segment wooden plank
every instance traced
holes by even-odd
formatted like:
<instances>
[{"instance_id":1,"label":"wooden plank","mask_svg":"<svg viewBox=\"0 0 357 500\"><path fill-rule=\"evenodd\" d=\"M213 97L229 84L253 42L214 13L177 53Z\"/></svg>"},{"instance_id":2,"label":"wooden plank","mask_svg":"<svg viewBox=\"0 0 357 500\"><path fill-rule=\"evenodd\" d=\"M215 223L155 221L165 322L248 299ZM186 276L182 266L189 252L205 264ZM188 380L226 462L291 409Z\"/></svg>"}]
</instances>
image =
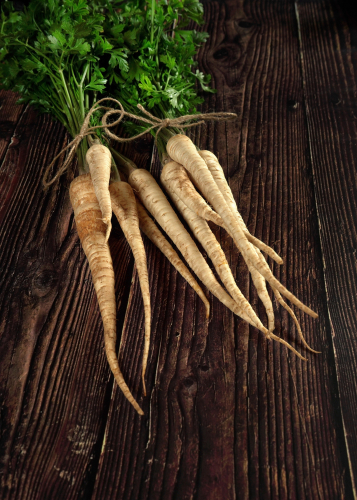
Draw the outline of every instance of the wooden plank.
<instances>
[{"instance_id":1,"label":"wooden plank","mask_svg":"<svg viewBox=\"0 0 357 500\"><path fill-rule=\"evenodd\" d=\"M0 222L9 200L10 200L17 181L16 177L17 173L16 158L15 154L13 162L9 156L6 165L2 163L10 143L18 142L18 138L14 132L16 126L24 109L24 106L15 104L18 99L18 95L8 91L0 90L0 201ZM12 148L11 152L15 152L16 150Z\"/></svg>"},{"instance_id":2,"label":"wooden plank","mask_svg":"<svg viewBox=\"0 0 357 500\"><path fill-rule=\"evenodd\" d=\"M338 381L338 388L341 401L344 433L348 448L349 461L354 480L354 495L356 499L357 461L357 349L356 342L357 320L356 316L357 302L355 290L357 281L356 253L357 249L357 188L356 181L357 161L357 130L356 117L357 73L356 6L329 1L298 2L296 9L301 47L301 60L306 98L306 110L310 150L323 259L328 310L332 331Z\"/></svg>"},{"instance_id":3,"label":"wooden plank","mask_svg":"<svg viewBox=\"0 0 357 500\"><path fill-rule=\"evenodd\" d=\"M12 136L16 125L24 109L24 106L15 104L18 99L18 95L10 91L0 90L0 121L1 125L0 132L0 164L5 156L6 151L11 139L17 139ZM1 187L3 190L3 186L1 183Z\"/></svg>"},{"instance_id":4,"label":"wooden plank","mask_svg":"<svg viewBox=\"0 0 357 500\"><path fill-rule=\"evenodd\" d=\"M102 325L88 267L75 230L66 179L44 193L42 186L42 177L46 166L67 140L63 128L28 108L21 117L1 167L1 174L13 178L12 197L3 189L0 196L6 197L0 229L0 247L2 284L0 294L0 394L1 408L0 451L1 481L0 490L2 499L75 498L88 498L92 488L100 452L113 382L104 352ZM129 248L117 226L110 242L116 274L119 333L123 322L130 285L133 264Z\"/></svg>"},{"instance_id":5,"label":"wooden plank","mask_svg":"<svg viewBox=\"0 0 357 500\"><path fill-rule=\"evenodd\" d=\"M313 356L296 344L310 360L305 364L278 344L267 343L261 334L235 317L211 297L212 319L206 329L201 304L159 253L146 242L153 309L152 345L147 376L148 398L142 402L146 417L139 418L118 390L114 389L94 491L93 498L168 499L250 499L265 498L294 499L315 498L322 499L351 498L351 485L336 392L336 378L319 247L318 229L309 159L294 3L257 0L244 4L233 1L205 3L206 27L211 36L199 55L200 68L211 73L218 93L206 101L202 111L235 111L239 118L235 123L208 125L193 134L198 145L219 155L241 211L252 232L274 247L285 258L283 267L272 266L276 276L303 301L319 312L319 321L297 314L308 342L323 353ZM143 331L143 318L139 288L136 280L130 298L122 337L121 356L123 366L131 373L134 386L139 386ZM266 322L265 314L247 277L246 268L225 232L214 229L226 253L240 287ZM296 331L287 314L276 307L276 333L295 344ZM160 167L156 155L150 169L158 179Z\"/></svg>"}]
</instances>

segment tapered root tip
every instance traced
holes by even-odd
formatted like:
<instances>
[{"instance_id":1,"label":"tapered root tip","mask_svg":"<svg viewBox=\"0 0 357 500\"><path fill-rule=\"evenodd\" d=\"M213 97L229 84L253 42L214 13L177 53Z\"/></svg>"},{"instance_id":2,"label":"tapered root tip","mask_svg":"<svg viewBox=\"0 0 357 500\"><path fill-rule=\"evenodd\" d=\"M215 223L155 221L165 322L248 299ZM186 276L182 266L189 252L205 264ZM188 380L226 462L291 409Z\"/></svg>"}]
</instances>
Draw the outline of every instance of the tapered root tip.
<instances>
[{"instance_id":1,"label":"tapered root tip","mask_svg":"<svg viewBox=\"0 0 357 500\"><path fill-rule=\"evenodd\" d=\"M129 401L132 405L139 415L144 415L144 413L140 406L139 405L134 398L133 400L127 398L126 394L125 396Z\"/></svg>"},{"instance_id":2,"label":"tapered root tip","mask_svg":"<svg viewBox=\"0 0 357 500\"><path fill-rule=\"evenodd\" d=\"M290 350L299 358L304 361L306 362L309 361L305 358L294 348L287 342L274 334L271 333L271 338L276 341L284 345Z\"/></svg>"},{"instance_id":3,"label":"tapered root tip","mask_svg":"<svg viewBox=\"0 0 357 500\"><path fill-rule=\"evenodd\" d=\"M313 348L308 347L309 350L313 353L317 354L321 354L321 351L317 351L312 349Z\"/></svg>"},{"instance_id":4,"label":"tapered root tip","mask_svg":"<svg viewBox=\"0 0 357 500\"><path fill-rule=\"evenodd\" d=\"M107 226L105 240L106 244L108 242L109 238L112 228L111 220L105 219L103 219L103 221Z\"/></svg>"},{"instance_id":5,"label":"tapered root tip","mask_svg":"<svg viewBox=\"0 0 357 500\"><path fill-rule=\"evenodd\" d=\"M143 393L145 397L147 395L146 388L145 377L143 372L142 377Z\"/></svg>"},{"instance_id":6,"label":"tapered root tip","mask_svg":"<svg viewBox=\"0 0 357 500\"><path fill-rule=\"evenodd\" d=\"M139 415L144 415L144 413L140 406L139 405L136 401L135 398L132 402L131 400L130 402Z\"/></svg>"},{"instance_id":7,"label":"tapered root tip","mask_svg":"<svg viewBox=\"0 0 357 500\"><path fill-rule=\"evenodd\" d=\"M208 307L210 306L206 307L206 319L208 320L210 316L210 307Z\"/></svg>"}]
</instances>

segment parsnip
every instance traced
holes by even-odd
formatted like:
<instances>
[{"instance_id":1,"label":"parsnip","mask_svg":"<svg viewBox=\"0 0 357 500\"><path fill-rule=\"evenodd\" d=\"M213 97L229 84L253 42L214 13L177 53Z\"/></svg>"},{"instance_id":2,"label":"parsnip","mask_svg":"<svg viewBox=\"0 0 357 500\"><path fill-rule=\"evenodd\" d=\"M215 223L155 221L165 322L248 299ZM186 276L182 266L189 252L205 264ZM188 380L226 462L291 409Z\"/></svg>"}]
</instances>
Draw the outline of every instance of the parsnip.
<instances>
[{"instance_id":1,"label":"parsnip","mask_svg":"<svg viewBox=\"0 0 357 500\"><path fill-rule=\"evenodd\" d=\"M206 150L202 150L197 152L205 162L225 200L227 204L235 214L242 224L243 231L249 242L270 256L273 260L279 264L283 264L283 259L270 247L257 238L250 234L238 209L231 190L228 184L221 166L216 156L211 152ZM221 220L222 224L218 224L224 226L222 219Z\"/></svg>"},{"instance_id":2,"label":"parsnip","mask_svg":"<svg viewBox=\"0 0 357 500\"><path fill-rule=\"evenodd\" d=\"M93 144L88 150L86 154L86 158L91 176L95 192L102 214L102 221L107 225L105 241L108 241L110 234L112 225L111 224L112 211L109 190L109 185L111 169L111 154L108 148L100 144Z\"/></svg>"},{"instance_id":3,"label":"parsnip","mask_svg":"<svg viewBox=\"0 0 357 500\"><path fill-rule=\"evenodd\" d=\"M305 305L283 286L273 275L270 269L264 260L260 260L254 249L251 246L240 225L228 206L221 192L215 182L205 162L197 152L195 147L190 139L186 135L178 134L169 139L167 146L167 151L170 157L175 161L181 164L188 170L206 199L213 207L223 220L244 258L247 263L250 262L270 284L299 308L314 318L319 316Z\"/></svg>"},{"instance_id":4,"label":"parsnip","mask_svg":"<svg viewBox=\"0 0 357 500\"><path fill-rule=\"evenodd\" d=\"M187 232L175 213L162 191L150 173L143 169L133 169L128 180L131 185L142 202L147 209L155 218L160 225L176 245L194 272L214 295L225 305L232 311L253 326L257 327L261 331L269 338L272 338L286 346L296 354L300 358L304 360L306 359L286 342L268 331L265 327L254 322L251 319L227 293L218 283L199 250L190 236Z\"/></svg>"},{"instance_id":5,"label":"parsnip","mask_svg":"<svg viewBox=\"0 0 357 500\"><path fill-rule=\"evenodd\" d=\"M140 228L144 233L163 253L175 268L195 291L204 303L206 310L206 318L209 319L210 309L210 304L199 285L175 251L157 227L153 220L150 217L141 203L138 198L136 198L137 208L139 219Z\"/></svg>"},{"instance_id":6,"label":"parsnip","mask_svg":"<svg viewBox=\"0 0 357 500\"><path fill-rule=\"evenodd\" d=\"M132 395L125 381L119 365L116 353L116 314L115 287L113 266L109 248L106 239L106 227L101 216L101 210L96 197L90 174L85 174L74 179L70 186L70 198L73 209L78 234L84 251L88 260L103 322L105 348L108 361L116 381L126 397L140 415L144 415L142 410Z\"/></svg>"},{"instance_id":7,"label":"parsnip","mask_svg":"<svg viewBox=\"0 0 357 500\"><path fill-rule=\"evenodd\" d=\"M138 274L143 299L145 315L145 337L143 358L142 365L142 379L144 396L146 393L145 374L150 344L151 320L151 315L150 294L147 265L145 250L141 236L135 196L130 185L125 182L119 181L111 184L109 188L112 205L112 208L116 216L126 238L132 250L134 257Z\"/></svg>"}]
</instances>

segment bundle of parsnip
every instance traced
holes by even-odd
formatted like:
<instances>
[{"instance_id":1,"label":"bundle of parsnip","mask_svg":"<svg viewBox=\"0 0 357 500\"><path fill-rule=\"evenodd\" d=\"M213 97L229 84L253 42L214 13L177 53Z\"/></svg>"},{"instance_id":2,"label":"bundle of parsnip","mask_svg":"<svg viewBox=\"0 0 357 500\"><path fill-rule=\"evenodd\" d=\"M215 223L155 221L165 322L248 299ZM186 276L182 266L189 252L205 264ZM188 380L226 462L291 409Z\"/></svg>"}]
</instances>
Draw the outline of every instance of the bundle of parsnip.
<instances>
[{"instance_id":1,"label":"bundle of parsnip","mask_svg":"<svg viewBox=\"0 0 357 500\"><path fill-rule=\"evenodd\" d=\"M315 353L307 344L302 334L300 326L293 311L283 300L281 294L306 313L315 318L317 314L302 303L274 277L260 250L268 254L281 265L283 260L269 247L249 233L239 212L221 166L214 154L208 151L198 151L187 135L175 134L168 141L166 146L167 154L163 158L163 166L160 179L163 186L195 236L207 253L228 293L220 285L191 237L182 224L156 181L147 170L138 168L131 162L117 152L113 152L138 197L178 248L191 268L208 289L214 295L233 312L265 334L268 339L272 338L285 345L301 358L305 359L291 346L282 339L273 334L274 326L274 316L273 307L265 282L269 282L280 304L291 314L297 327L300 338L308 349ZM233 239L244 258L259 296L266 309L268 320L268 330L262 323L236 284L223 251L206 221L209 220L226 229ZM107 129L107 134L113 139L122 140ZM205 196L206 200L200 195L195 186ZM216 212L208 205L207 200L214 207Z\"/></svg>"},{"instance_id":2,"label":"bundle of parsnip","mask_svg":"<svg viewBox=\"0 0 357 500\"><path fill-rule=\"evenodd\" d=\"M180 22L187 23L187 18L174 17L161 1L147 3L147 8L141 11L140 21L134 18L131 22L137 31L133 49L146 56L138 58L135 63L136 72L142 75L140 80L124 79L120 85L110 85L109 90L136 119L128 122L127 130L138 137L147 130L154 135L163 167L160 179L164 188L200 243L204 247L229 295L221 287L200 254L195 244L183 227L163 196L153 178L144 170L134 170L129 177L129 181L139 194L140 199L179 249L192 269L212 293L231 309L251 324L258 327L268 337L283 342L274 335L274 315L272 302L265 283L269 282L278 301L292 316L301 339L308 348L293 310L283 300L282 295L315 319L318 315L303 304L274 277L261 252L265 253L281 265L283 260L273 250L249 233L239 213L231 191L216 156L208 151L198 151L187 136L182 133L182 126L193 126L183 119L200 101L193 89L194 77L199 78L204 90L208 90L208 79L198 71L194 74L191 68L195 63L189 58L202 40L197 40L197 32L185 31L183 43ZM268 319L268 329L265 328L237 286L222 250L205 220L209 220L227 229L244 259L260 298L265 306ZM155 21L155 13L159 11L158 19L164 18L166 25L172 28L162 31L160 21ZM108 136L113 140L124 141L107 129ZM195 20L199 23L202 19L200 13ZM173 228L180 227L179 236ZM201 32L200 37L205 40L206 34ZM148 46L148 39L156 42ZM158 194L151 196L151 188ZM165 214L166 220L162 220L161 214Z\"/></svg>"},{"instance_id":3,"label":"bundle of parsnip","mask_svg":"<svg viewBox=\"0 0 357 500\"><path fill-rule=\"evenodd\" d=\"M4 2L1 7L0 50L0 80L2 88L15 90L21 94L21 102L33 104L41 111L49 113L64 125L71 137L65 162L58 166L55 159L44 173L44 184L47 189L66 170L73 167L72 157L77 156L79 175L71 182L70 195L78 234L89 264L103 322L106 354L115 379L125 395L139 413L144 414L126 384L118 363L116 340L116 310L113 267L108 242L113 211L133 252L143 297L145 328L142 374L143 391L146 395L145 374L150 344L151 313L149 284L145 252L139 228L158 247L193 288L205 304L207 319L210 313L208 300L196 280L149 215L147 209L174 243L192 270L207 288L232 311L266 335L284 344L301 358L300 353L274 334L274 312L265 282L270 284L277 299L292 315L302 340L307 347L295 315L283 300L282 295L313 317L315 313L305 306L278 282L271 272L261 252L268 254L278 263L283 263L274 251L249 233L238 211L233 197L216 157L208 151L199 151L184 133L183 128L170 120L197 113L195 106L203 101L196 91L197 82L203 91L212 91L208 86L210 77L195 69L194 55L208 34L186 29L189 22L202 23L203 7L197 0L139 0L126 2L105 0L53 0L46 2L32 0L23 11L18 11L11 1ZM130 135L143 134L148 129L155 137L162 166L161 183L174 204L208 254L222 283L218 281L161 189L148 171L139 168L112 147L110 140L121 139L114 135L108 118L119 110L113 100L99 101L105 94L117 98L131 114L139 113L138 120L127 120L125 125ZM267 313L268 325L264 326L236 284L224 254L205 220L210 220L226 229L242 254ZM129 181L121 180L119 169Z\"/></svg>"}]
</instances>

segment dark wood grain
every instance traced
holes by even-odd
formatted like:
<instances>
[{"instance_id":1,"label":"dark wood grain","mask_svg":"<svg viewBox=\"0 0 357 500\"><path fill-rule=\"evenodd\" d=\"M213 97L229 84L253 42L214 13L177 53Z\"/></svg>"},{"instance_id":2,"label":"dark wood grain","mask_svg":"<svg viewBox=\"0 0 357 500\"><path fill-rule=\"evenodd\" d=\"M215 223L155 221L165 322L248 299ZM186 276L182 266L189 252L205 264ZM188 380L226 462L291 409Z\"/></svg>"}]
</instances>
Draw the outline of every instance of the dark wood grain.
<instances>
[{"instance_id":1,"label":"dark wood grain","mask_svg":"<svg viewBox=\"0 0 357 500\"><path fill-rule=\"evenodd\" d=\"M0 221L1 221L8 202L11 198L17 180L16 177L18 173L18 166L16 154L13 156L9 154L6 164L2 164L3 160L11 142L12 143L17 141L18 139L14 133L15 127L23 111L23 106L17 105L15 104L18 99L18 96L12 92L1 90L0 93L0 163L1 167L0 176L1 201L0 210ZM10 151L16 153L15 148Z\"/></svg>"},{"instance_id":2,"label":"dark wood grain","mask_svg":"<svg viewBox=\"0 0 357 500\"><path fill-rule=\"evenodd\" d=\"M264 0L205 2L205 27L211 36L198 57L200 69L212 74L217 93L206 98L202 111L234 111L239 115L237 121L198 127L191 135L198 146L212 150L219 157L242 214L251 232L275 248L285 260L281 267L269 261L275 275L304 302L320 313L318 321L296 311L308 343L323 353L315 356L302 347L288 314L275 304L276 332L309 358L304 363L279 344L270 342L210 296L212 315L207 325L202 302L157 249L144 237L149 266L152 308L152 335L147 374L148 397L143 398L140 377L144 331L142 298L133 259L117 223L109 240L116 276L119 357L126 381L146 413L140 418L113 382L105 357L100 316L88 268L75 231L66 177L44 194L41 181L45 167L67 141L63 128L28 108L16 107L14 94L0 92L0 215L0 263L2 282L0 289L0 476L1 499L102 499L159 500L302 499L335 500L354 498L350 472L355 469L353 413L356 391L353 373L353 326L357 316L353 296L343 288L343 272L354 273L347 245L347 229L355 235L354 212L346 214L348 200L354 211L352 158L354 130L349 108L325 102L325 79L333 75L336 95L348 85L350 106L354 90L355 57L346 48L354 23L344 19L344 12L331 3L299 3ZM246 266L226 233L212 225L240 287L266 324L266 314L249 279ZM122 149L141 167L149 168L158 180L161 168L151 140L146 138ZM338 217L333 204L346 211L341 258L326 230L328 220ZM343 177L336 169L333 153L343 162ZM350 368L336 364L336 360L349 355ZM335 73L324 74L330 54ZM348 432L348 456L343 424Z\"/></svg>"},{"instance_id":3,"label":"dark wood grain","mask_svg":"<svg viewBox=\"0 0 357 500\"><path fill-rule=\"evenodd\" d=\"M41 182L45 167L53 156L65 142L65 135L61 126L55 125L46 117L39 117L32 109L27 109L16 128L1 168L1 175L16 164L17 173L10 201L6 203L1 228L0 242L2 286L1 291L0 383L1 399L1 486L2 498L78 498L88 493L88 487L93 481L102 442L111 390L113 385L103 349L102 326L88 267L74 227L67 186L57 185L44 194ZM110 242L114 257L118 294L118 331L123 321L130 284L132 261L129 248L118 229ZM2 196L7 196L6 190L2 190Z\"/></svg>"},{"instance_id":4,"label":"dark wood grain","mask_svg":"<svg viewBox=\"0 0 357 500\"><path fill-rule=\"evenodd\" d=\"M297 3L297 10L301 48L301 59L306 99L306 111L311 159L322 249L324 260L324 273L327 296L327 303L331 324L342 410L344 431L348 448L350 465L354 479L354 494L356 498L357 458L357 376L356 316L357 302L356 298L357 270L356 262L357 242L357 185L356 180L357 162L357 109L356 105L357 85L357 19L356 5L345 3L318 1Z\"/></svg>"},{"instance_id":5,"label":"dark wood grain","mask_svg":"<svg viewBox=\"0 0 357 500\"><path fill-rule=\"evenodd\" d=\"M275 274L304 301L320 312L319 322L298 314L308 342L323 351L321 356L309 356L308 364L303 363L278 345L268 344L257 331L248 327L212 299L212 318L207 331L194 303L183 297L182 282L153 249L148 247L154 309L153 348L148 377L149 397L146 408L146 420L123 418L122 395L117 391L114 396L96 482L94 498L129 498L133 499L184 498L210 499L249 498L349 498L351 488L342 433L337 431L341 423L340 413L334 410L336 403L336 381L320 254L313 188L309 161L296 21L293 4L272 4L268 2L251 2L244 8L239 2L205 3L207 26L211 38L199 56L200 67L212 74L218 94L206 101L203 111L236 111L240 118L233 124L210 125L194 133L197 145L213 150L220 157L242 213L252 232L275 247L284 258L285 264L280 270L273 266ZM245 266L225 233L215 230L235 272L240 286L265 319L265 314L248 280ZM291 342L295 342L295 330L286 313L277 309L277 332ZM126 324L122 336L129 339L132 331L142 327L142 315ZM160 169L156 157L150 169L158 179ZM133 300L128 311L131 318L138 314ZM161 287L157 290L154 276L161 275ZM134 350L130 357L137 363L137 354Z\"/></svg>"}]
</instances>

